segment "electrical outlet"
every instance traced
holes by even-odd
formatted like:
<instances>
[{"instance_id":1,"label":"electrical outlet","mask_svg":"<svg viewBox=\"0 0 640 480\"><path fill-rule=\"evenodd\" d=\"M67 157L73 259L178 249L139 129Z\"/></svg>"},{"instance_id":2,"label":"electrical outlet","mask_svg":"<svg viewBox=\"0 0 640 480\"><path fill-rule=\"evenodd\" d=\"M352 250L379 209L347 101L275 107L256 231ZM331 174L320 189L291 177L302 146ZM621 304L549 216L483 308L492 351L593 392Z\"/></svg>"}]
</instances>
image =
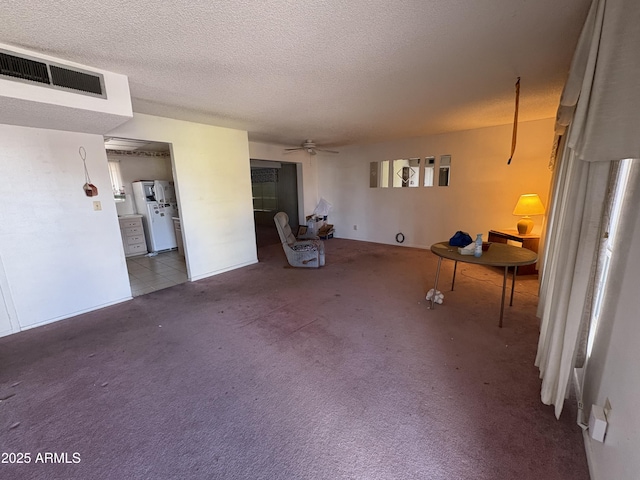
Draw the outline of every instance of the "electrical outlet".
<instances>
[{"instance_id":1,"label":"electrical outlet","mask_svg":"<svg viewBox=\"0 0 640 480\"><path fill-rule=\"evenodd\" d=\"M355 225L353 225L353 230L358 230L358 225L353 224Z\"/></svg>"},{"instance_id":2,"label":"electrical outlet","mask_svg":"<svg viewBox=\"0 0 640 480\"><path fill-rule=\"evenodd\" d=\"M93 201L93 207L94 211L100 211L102 210L101 203L100 201Z\"/></svg>"}]
</instances>

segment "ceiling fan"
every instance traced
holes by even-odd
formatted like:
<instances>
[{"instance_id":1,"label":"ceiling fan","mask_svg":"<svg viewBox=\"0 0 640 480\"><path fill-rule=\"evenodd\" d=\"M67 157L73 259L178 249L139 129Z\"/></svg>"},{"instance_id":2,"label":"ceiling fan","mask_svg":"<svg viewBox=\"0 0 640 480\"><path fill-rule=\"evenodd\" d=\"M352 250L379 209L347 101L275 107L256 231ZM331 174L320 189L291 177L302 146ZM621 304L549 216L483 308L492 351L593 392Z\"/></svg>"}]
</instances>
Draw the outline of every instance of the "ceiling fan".
<instances>
[{"instance_id":1,"label":"ceiling fan","mask_svg":"<svg viewBox=\"0 0 640 480\"><path fill-rule=\"evenodd\" d=\"M315 155L319 152L323 152L332 153L336 154L340 152L337 151L324 149L316 147L316 143L311 140L305 140L299 147L291 148L286 148L284 152L288 152L301 150L305 150L311 155Z\"/></svg>"}]
</instances>

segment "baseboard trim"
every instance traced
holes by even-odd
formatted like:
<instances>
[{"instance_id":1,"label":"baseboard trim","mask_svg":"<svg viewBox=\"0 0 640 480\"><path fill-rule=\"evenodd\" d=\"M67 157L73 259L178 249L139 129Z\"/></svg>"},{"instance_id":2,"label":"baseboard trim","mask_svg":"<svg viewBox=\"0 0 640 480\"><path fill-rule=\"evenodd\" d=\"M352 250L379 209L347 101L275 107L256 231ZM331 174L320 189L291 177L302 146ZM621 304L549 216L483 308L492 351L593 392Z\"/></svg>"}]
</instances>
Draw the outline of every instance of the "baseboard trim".
<instances>
[{"instance_id":1,"label":"baseboard trim","mask_svg":"<svg viewBox=\"0 0 640 480\"><path fill-rule=\"evenodd\" d=\"M221 269L191 277L188 281L195 281L203 279L223 273L248 266L258 263L258 259L253 260L230 266Z\"/></svg>"},{"instance_id":2,"label":"baseboard trim","mask_svg":"<svg viewBox=\"0 0 640 480\"><path fill-rule=\"evenodd\" d=\"M585 450L588 466L590 478L592 480L598 480L597 477L594 466L593 452L591 446L591 439L589 436L589 430L583 430L583 439L585 447Z\"/></svg>"},{"instance_id":3,"label":"baseboard trim","mask_svg":"<svg viewBox=\"0 0 640 480\"><path fill-rule=\"evenodd\" d=\"M582 369L574 368L572 374L572 383L578 404L577 418L576 421L582 430L583 441L588 465L590 480L596 480L592 447L588 427L588 419L585 418L585 413L582 395L582 383L580 379L582 374L583 374Z\"/></svg>"},{"instance_id":4,"label":"baseboard trim","mask_svg":"<svg viewBox=\"0 0 640 480\"><path fill-rule=\"evenodd\" d=\"M430 250L430 245L407 243L399 243L396 241L382 241L366 239L346 236L340 236L334 233L334 238L363 242L384 245L403 247L415 248L425 250ZM330 241L329 239L325 241Z\"/></svg>"},{"instance_id":5,"label":"baseboard trim","mask_svg":"<svg viewBox=\"0 0 640 480\"><path fill-rule=\"evenodd\" d=\"M54 318L48 319L38 323L25 326L20 328L19 332L14 332L17 333L35 328L36 328L67 319L86 313L94 311L114 305L127 301L132 300L133 296L127 296L117 300L94 306L89 308L80 310Z\"/></svg>"}]
</instances>

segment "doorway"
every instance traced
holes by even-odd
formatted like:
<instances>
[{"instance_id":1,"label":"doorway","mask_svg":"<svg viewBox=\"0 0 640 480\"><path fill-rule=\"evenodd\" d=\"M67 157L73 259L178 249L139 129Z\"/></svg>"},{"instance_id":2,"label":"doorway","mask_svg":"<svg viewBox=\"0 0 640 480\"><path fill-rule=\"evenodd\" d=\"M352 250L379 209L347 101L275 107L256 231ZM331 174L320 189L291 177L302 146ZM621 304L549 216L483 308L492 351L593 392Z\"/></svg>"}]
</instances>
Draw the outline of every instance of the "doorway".
<instances>
[{"instance_id":1,"label":"doorway","mask_svg":"<svg viewBox=\"0 0 640 480\"><path fill-rule=\"evenodd\" d=\"M280 240L273 220L276 213L283 210L289 217L289 223L294 233L298 231L298 205L297 164L291 163L259 160L251 159L251 173L254 221L256 232L256 240L258 248L269 245L279 244Z\"/></svg>"},{"instance_id":2,"label":"doorway","mask_svg":"<svg viewBox=\"0 0 640 480\"><path fill-rule=\"evenodd\" d=\"M171 145L167 143L110 137L105 137L105 146L116 208L118 214L131 289L134 297L188 281L188 272L185 260L177 194L163 207L163 215L166 224L163 229L163 235L170 237L159 248L156 241L151 240L151 228L150 215L143 204L135 201L134 182L149 181L162 181L164 185L175 187L171 154Z\"/></svg>"}]
</instances>

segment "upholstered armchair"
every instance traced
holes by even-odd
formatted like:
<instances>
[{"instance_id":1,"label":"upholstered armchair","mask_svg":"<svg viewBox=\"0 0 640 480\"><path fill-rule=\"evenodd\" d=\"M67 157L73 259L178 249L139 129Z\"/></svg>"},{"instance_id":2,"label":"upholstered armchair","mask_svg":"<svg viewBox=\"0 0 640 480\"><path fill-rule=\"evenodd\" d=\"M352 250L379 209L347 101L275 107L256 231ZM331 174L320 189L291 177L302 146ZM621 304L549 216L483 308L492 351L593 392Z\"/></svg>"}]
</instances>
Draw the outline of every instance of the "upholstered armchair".
<instances>
[{"instance_id":1,"label":"upholstered armchair","mask_svg":"<svg viewBox=\"0 0 640 480\"><path fill-rule=\"evenodd\" d=\"M325 264L324 243L318 239L300 240L299 242L293 234L289 224L289 216L284 212L278 212L274 217L274 219L288 263L292 266L299 267L317 268Z\"/></svg>"}]
</instances>

